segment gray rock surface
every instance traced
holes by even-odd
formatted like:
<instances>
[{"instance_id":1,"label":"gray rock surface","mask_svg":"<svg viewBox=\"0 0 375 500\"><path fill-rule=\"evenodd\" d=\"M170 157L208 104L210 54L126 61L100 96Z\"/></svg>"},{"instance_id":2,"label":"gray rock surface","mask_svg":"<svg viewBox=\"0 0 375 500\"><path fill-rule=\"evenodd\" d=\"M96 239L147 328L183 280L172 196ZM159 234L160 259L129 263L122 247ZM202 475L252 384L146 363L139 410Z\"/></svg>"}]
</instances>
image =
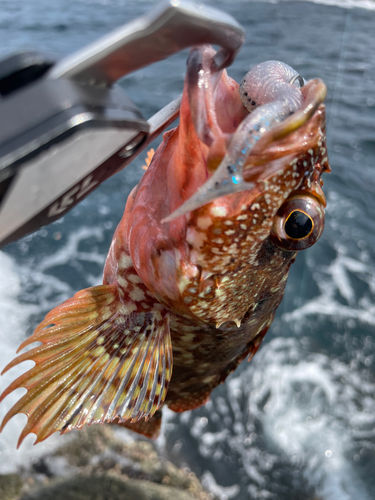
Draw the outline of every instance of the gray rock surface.
<instances>
[{"instance_id":1,"label":"gray rock surface","mask_svg":"<svg viewBox=\"0 0 375 500\"><path fill-rule=\"evenodd\" d=\"M139 441L125 442L117 437L114 431L116 426L93 425L75 432L75 437L52 454L43 457L18 473L0 476L0 500L213 500L214 496L205 491L195 475L188 468L179 468L159 455L151 441Z\"/></svg>"},{"instance_id":2,"label":"gray rock surface","mask_svg":"<svg viewBox=\"0 0 375 500\"><path fill-rule=\"evenodd\" d=\"M0 500L12 500L18 496L22 488L23 483L22 479L19 475L15 474L7 474L3 475L0 475Z\"/></svg>"},{"instance_id":3,"label":"gray rock surface","mask_svg":"<svg viewBox=\"0 0 375 500\"><path fill-rule=\"evenodd\" d=\"M124 480L114 476L104 475L102 476L80 477L75 477L37 490L22 497L22 500L194 500L194 497L187 493L176 488L154 483L150 481L140 480Z\"/></svg>"}]
</instances>

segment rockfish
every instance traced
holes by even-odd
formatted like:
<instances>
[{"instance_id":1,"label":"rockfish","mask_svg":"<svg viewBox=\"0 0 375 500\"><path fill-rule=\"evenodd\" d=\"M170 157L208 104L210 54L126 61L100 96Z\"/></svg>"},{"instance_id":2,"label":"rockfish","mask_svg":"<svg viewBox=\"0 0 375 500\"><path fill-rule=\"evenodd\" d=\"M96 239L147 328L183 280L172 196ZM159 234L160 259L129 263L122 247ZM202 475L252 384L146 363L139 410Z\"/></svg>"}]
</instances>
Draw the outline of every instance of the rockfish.
<instances>
[{"instance_id":1,"label":"rockfish","mask_svg":"<svg viewBox=\"0 0 375 500\"><path fill-rule=\"evenodd\" d=\"M166 132L145 174L128 198L124 215L116 230L105 265L103 284L83 290L50 312L30 337L21 344L20 349L37 341L42 344L15 358L3 372L26 360L34 360L35 366L17 379L2 393L1 400L16 388L25 387L28 391L5 416L2 427L17 413L27 414L28 421L20 437L19 444L28 433L36 433L38 443L56 431L63 433L86 424L114 422L152 438L158 435L161 423L161 409L164 404L177 413L193 409L206 403L213 389L225 380L241 361L255 354L272 322L283 295L289 269L298 252L314 244L323 231L325 199L322 189L321 174L330 170L326 149L324 100L327 89L321 80L304 81L291 67L276 61L262 63L249 71L240 85L215 66L214 51L209 45L193 48L189 56L178 127Z\"/></svg>"}]
</instances>

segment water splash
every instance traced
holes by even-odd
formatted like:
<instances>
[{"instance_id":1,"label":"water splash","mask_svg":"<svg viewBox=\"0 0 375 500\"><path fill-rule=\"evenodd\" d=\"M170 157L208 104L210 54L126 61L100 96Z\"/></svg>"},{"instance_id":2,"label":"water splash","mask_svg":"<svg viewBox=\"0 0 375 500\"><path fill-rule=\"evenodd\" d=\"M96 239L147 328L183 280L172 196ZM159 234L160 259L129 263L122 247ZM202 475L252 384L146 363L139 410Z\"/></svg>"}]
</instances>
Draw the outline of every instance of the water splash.
<instances>
[{"instance_id":1,"label":"water splash","mask_svg":"<svg viewBox=\"0 0 375 500\"><path fill-rule=\"evenodd\" d=\"M72 264L78 274L83 273L89 286L100 283L105 254L85 251L84 247L96 240L102 240L102 230L88 227L77 230L70 234L57 252L46 255L35 254L25 265L19 264L8 254L0 251L0 322L1 326L0 335L0 372L15 355L16 349L26 336L28 331L34 327L42 319L43 315L60 302L72 296L75 290L62 275L60 280L58 270L62 268L66 271ZM18 451L16 451L17 441L26 420L26 415L17 415L9 422L0 436L0 474L13 472L22 465L26 465L52 450L74 436L60 437L56 434L36 447L33 447L34 437L28 436ZM17 377L33 366L32 362L28 361L14 368L0 378L0 393ZM21 389L8 396L0 407L0 420L2 420L9 408L13 406L25 391ZM87 273L87 261L93 265L93 274Z\"/></svg>"},{"instance_id":2,"label":"water splash","mask_svg":"<svg viewBox=\"0 0 375 500\"><path fill-rule=\"evenodd\" d=\"M237 485L240 489L235 498L274 499L304 498L315 495L326 500L348 500L352 498L370 499L374 482L362 477L361 463L375 448L375 383L367 371L352 370L348 364L322 354L310 353L307 340L277 338L268 343L242 372L231 377L227 384L220 388L205 408L181 416L169 418L166 446L169 454L177 459L196 445L198 451L189 463L198 464L196 471L205 478L208 470L217 480L226 481L231 478L232 484L220 484L225 488Z\"/></svg>"}]
</instances>

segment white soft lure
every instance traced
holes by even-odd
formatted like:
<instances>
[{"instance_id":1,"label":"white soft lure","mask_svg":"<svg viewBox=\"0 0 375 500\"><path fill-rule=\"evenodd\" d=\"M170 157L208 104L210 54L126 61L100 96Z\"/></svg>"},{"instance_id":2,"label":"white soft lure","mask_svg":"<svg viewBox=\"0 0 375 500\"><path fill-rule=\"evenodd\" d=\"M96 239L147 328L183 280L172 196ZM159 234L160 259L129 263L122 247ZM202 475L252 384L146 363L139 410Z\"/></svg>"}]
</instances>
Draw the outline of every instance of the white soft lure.
<instances>
[{"instance_id":1,"label":"white soft lure","mask_svg":"<svg viewBox=\"0 0 375 500\"><path fill-rule=\"evenodd\" d=\"M252 150L262 136L294 113L302 106L303 98L300 89L304 84L303 78L292 68L287 64L277 61L267 61L257 65L246 74L240 85L240 94L242 102L250 114L246 117L231 138L227 153L214 173L206 183L189 199L165 220L165 223L198 208L221 196L250 189L254 187L253 183L246 182L243 177L243 169ZM212 78L208 78L211 69L203 67L200 71L201 82L198 88L208 88L213 96L219 78L215 79L213 85Z\"/></svg>"}]
</instances>

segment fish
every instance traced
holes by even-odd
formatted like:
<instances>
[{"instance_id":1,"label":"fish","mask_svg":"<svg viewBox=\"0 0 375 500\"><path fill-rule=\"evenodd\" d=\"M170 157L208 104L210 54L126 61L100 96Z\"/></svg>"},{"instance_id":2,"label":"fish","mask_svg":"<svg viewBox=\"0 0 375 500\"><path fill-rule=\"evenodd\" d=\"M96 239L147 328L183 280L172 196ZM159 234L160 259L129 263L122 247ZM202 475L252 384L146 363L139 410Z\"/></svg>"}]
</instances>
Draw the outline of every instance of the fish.
<instances>
[{"instance_id":1,"label":"fish","mask_svg":"<svg viewBox=\"0 0 375 500\"><path fill-rule=\"evenodd\" d=\"M209 44L192 48L188 60L178 126L164 133L162 141L155 153L149 155L144 175L128 197L123 217L115 232L104 267L103 284L82 290L47 314L31 336L22 343L18 351L37 342L41 344L19 355L4 368L3 374L25 360L32 360L36 365L12 382L1 396L0 401L22 386L28 392L6 413L0 429L15 415L23 412L28 418L17 445L30 433L36 434L36 444L57 431L62 434L86 424L105 423L118 424L150 438L156 438L160 432L163 405L175 412L192 410L206 404L213 390L246 358L250 360L259 348L282 299L290 267L298 252L312 246L322 235L326 202L321 175L330 171L326 142L324 101L327 89L319 78L306 82L292 67L277 61L268 61L251 68L239 84L215 64L215 51Z\"/></svg>"}]
</instances>

